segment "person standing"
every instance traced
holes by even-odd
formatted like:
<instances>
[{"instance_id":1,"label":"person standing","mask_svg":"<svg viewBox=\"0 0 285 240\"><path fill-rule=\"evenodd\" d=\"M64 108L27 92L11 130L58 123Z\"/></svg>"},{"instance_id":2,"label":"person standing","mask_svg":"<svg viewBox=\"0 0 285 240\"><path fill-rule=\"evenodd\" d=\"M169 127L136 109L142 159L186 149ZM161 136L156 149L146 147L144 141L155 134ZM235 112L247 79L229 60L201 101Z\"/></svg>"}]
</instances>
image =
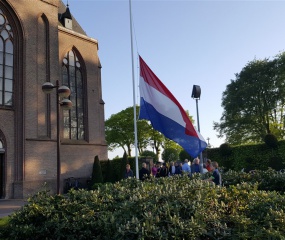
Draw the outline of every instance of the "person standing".
<instances>
[{"instance_id":1,"label":"person standing","mask_svg":"<svg viewBox=\"0 0 285 240\"><path fill-rule=\"evenodd\" d=\"M165 162L164 164L163 162L163 164L160 170L159 175L161 177L167 177L168 175L168 169Z\"/></svg>"},{"instance_id":2,"label":"person standing","mask_svg":"<svg viewBox=\"0 0 285 240\"><path fill-rule=\"evenodd\" d=\"M195 158L193 161L193 164L191 166L191 172L194 173L200 173L200 164L199 166L200 161L199 158Z\"/></svg>"},{"instance_id":3,"label":"person standing","mask_svg":"<svg viewBox=\"0 0 285 240\"><path fill-rule=\"evenodd\" d=\"M157 169L156 178L159 178L160 176L160 171L162 167L161 168L161 163L157 163Z\"/></svg>"},{"instance_id":4,"label":"person standing","mask_svg":"<svg viewBox=\"0 0 285 240\"><path fill-rule=\"evenodd\" d=\"M180 163L176 162L175 165L175 174L177 175L181 175L182 171L182 165Z\"/></svg>"},{"instance_id":5,"label":"person standing","mask_svg":"<svg viewBox=\"0 0 285 240\"><path fill-rule=\"evenodd\" d=\"M151 172L154 177L156 177L157 173L157 171L158 169L156 164L153 164L153 167L151 168Z\"/></svg>"},{"instance_id":6,"label":"person standing","mask_svg":"<svg viewBox=\"0 0 285 240\"><path fill-rule=\"evenodd\" d=\"M191 171L190 167L188 163L188 159L186 159L185 158L184 163L182 166L182 173L187 173L188 177L189 175L190 177Z\"/></svg>"},{"instance_id":7,"label":"person standing","mask_svg":"<svg viewBox=\"0 0 285 240\"><path fill-rule=\"evenodd\" d=\"M142 167L139 172L139 179L143 181L148 178L149 178L150 174L149 170L146 168L146 163L142 163Z\"/></svg>"},{"instance_id":8,"label":"person standing","mask_svg":"<svg viewBox=\"0 0 285 240\"><path fill-rule=\"evenodd\" d=\"M218 169L218 163L214 161L212 163L213 170L214 168L211 180L212 181L217 185L221 186L222 184L222 178L220 173Z\"/></svg>"},{"instance_id":9,"label":"person standing","mask_svg":"<svg viewBox=\"0 0 285 240\"><path fill-rule=\"evenodd\" d=\"M124 175L125 179L126 179L130 177L133 177L133 172L130 167L130 164L126 164L126 166L125 177Z\"/></svg>"},{"instance_id":10,"label":"person standing","mask_svg":"<svg viewBox=\"0 0 285 240\"><path fill-rule=\"evenodd\" d=\"M206 164L206 168L208 171L209 172L213 171L212 170L212 164L210 159L207 159Z\"/></svg>"},{"instance_id":11,"label":"person standing","mask_svg":"<svg viewBox=\"0 0 285 240\"><path fill-rule=\"evenodd\" d=\"M175 175L176 171L176 168L174 162L172 162L170 163L169 172L169 176L171 176Z\"/></svg>"}]
</instances>

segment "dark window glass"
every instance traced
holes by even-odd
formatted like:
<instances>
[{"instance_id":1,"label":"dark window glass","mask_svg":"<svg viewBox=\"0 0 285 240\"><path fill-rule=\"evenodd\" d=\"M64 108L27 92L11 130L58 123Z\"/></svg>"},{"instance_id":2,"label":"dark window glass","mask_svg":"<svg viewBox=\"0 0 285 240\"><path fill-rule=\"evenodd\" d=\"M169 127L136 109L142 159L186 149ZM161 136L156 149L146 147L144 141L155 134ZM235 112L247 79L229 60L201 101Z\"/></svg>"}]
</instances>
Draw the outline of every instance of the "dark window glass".
<instances>
[{"instance_id":1,"label":"dark window glass","mask_svg":"<svg viewBox=\"0 0 285 240\"><path fill-rule=\"evenodd\" d=\"M4 15L0 14L0 26L4 25L6 20L5 19Z\"/></svg>"},{"instance_id":2,"label":"dark window glass","mask_svg":"<svg viewBox=\"0 0 285 240\"><path fill-rule=\"evenodd\" d=\"M12 54L13 54L13 44L11 40L7 40L6 45L6 52Z\"/></svg>"},{"instance_id":3,"label":"dark window glass","mask_svg":"<svg viewBox=\"0 0 285 240\"><path fill-rule=\"evenodd\" d=\"M12 105L12 92L5 92L5 105L10 106Z\"/></svg>"},{"instance_id":4,"label":"dark window glass","mask_svg":"<svg viewBox=\"0 0 285 240\"><path fill-rule=\"evenodd\" d=\"M81 67L82 65L79 61L74 51L70 50L65 56L62 62L62 80L63 84L69 87L71 91L71 94L69 98L72 102L73 106L71 110L67 111L64 111L64 138L71 139L79 140L85 139L84 128L85 130L84 121L84 100L82 92L83 90L83 80L81 72L82 71Z\"/></svg>"},{"instance_id":5,"label":"dark window glass","mask_svg":"<svg viewBox=\"0 0 285 240\"><path fill-rule=\"evenodd\" d=\"M14 76L14 72L13 63L14 59L13 36L12 29L5 15L1 10L0 12L0 91L0 107L11 107L13 104L13 94ZM2 80L5 79L5 81Z\"/></svg>"},{"instance_id":6,"label":"dark window glass","mask_svg":"<svg viewBox=\"0 0 285 240\"><path fill-rule=\"evenodd\" d=\"M13 86L13 81L10 79L5 79L5 90L11 92L12 92Z\"/></svg>"},{"instance_id":7,"label":"dark window glass","mask_svg":"<svg viewBox=\"0 0 285 240\"><path fill-rule=\"evenodd\" d=\"M5 77L11 79L13 78L13 67L7 66L5 66Z\"/></svg>"},{"instance_id":8,"label":"dark window glass","mask_svg":"<svg viewBox=\"0 0 285 240\"><path fill-rule=\"evenodd\" d=\"M13 55L8 53L6 53L5 56L5 61L7 66L13 66ZM3 52L1 57L1 51L0 54L0 58L2 58L3 58ZM1 63L1 59L0 59L0 63Z\"/></svg>"},{"instance_id":9,"label":"dark window glass","mask_svg":"<svg viewBox=\"0 0 285 240\"><path fill-rule=\"evenodd\" d=\"M4 31L1 31L1 36L5 39L7 39L9 35L7 31L6 30L2 30Z\"/></svg>"},{"instance_id":10,"label":"dark window glass","mask_svg":"<svg viewBox=\"0 0 285 240\"><path fill-rule=\"evenodd\" d=\"M62 71L63 84L61 85L68 86L68 80L67 67L65 66L63 66Z\"/></svg>"}]
</instances>

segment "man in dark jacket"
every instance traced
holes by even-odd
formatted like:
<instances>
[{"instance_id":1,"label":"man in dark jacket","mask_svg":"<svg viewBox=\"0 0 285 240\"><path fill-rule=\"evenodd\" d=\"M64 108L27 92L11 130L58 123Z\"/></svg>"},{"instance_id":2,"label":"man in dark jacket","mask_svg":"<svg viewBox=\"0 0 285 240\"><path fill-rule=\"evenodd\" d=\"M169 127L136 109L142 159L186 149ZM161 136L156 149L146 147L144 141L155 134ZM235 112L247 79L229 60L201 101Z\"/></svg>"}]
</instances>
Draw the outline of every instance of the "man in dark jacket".
<instances>
[{"instance_id":1,"label":"man in dark jacket","mask_svg":"<svg viewBox=\"0 0 285 240\"><path fill-rule=\"evenodd\" d=\"M200 164L200 159L199 158L195 158L193 161L192 165L191 166L191 170L192 174L195 173L200 173L201 171L200 172L200 167L199 162Z\"/></svg>"},{"instance_id":2,"label":"man in dark jacket","mask_svg":"<svg viewBox=\"0 0 285 240\"><path fill-rule=\"evenodd\" d=\"M163 163L162 167L161 167L159 175L161 176L159 177L167 177L168 175L168 169L166 165L166 163Z\"/></svg>"},{"instance_id":3,"label":"man in dark jacket","mask_svg":"<svg viewBox=\"0 0 285 240\"><path fill-rule=\"evenodd\" d=\"M142 163L142 167L139 171L139 179L143 181L148 178L149 178L150 174L149 170L146 168L146 163Z\"/></svg>"},{"instance_id":4,"label":"man in dark jacket","mask_svg":"<svg viewBox=\"0 0 285 240\"><path fill-rule=\"evenodd\" d=\"M131 177L132 179L133 175L133 172L130 168L130 164L128 164L126 165L125 178L127 178Z\"/></svg>"}]
</instances>

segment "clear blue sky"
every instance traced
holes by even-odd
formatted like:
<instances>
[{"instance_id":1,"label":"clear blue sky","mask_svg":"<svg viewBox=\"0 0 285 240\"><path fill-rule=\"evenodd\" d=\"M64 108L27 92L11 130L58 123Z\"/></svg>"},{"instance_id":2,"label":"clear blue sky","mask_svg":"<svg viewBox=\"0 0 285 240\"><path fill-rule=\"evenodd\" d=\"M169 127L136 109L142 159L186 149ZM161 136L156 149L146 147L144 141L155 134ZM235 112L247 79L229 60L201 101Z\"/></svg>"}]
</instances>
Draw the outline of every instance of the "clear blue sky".
<instances>
[{"instance_id":1,"label":"clear blue sky","mask_svg":"<svg viewBox=\"0 0 285 240\"><path fill-rule=\"evenodd\" d=\"M255 58L260 59L274 56L285 49L285 1L226 1L156 0L149 1L143 0L133 0L132 5L135 70L136 92L136 101L139 105L138 77L139 73L137 54L139 53L149 66L177 99L185 110L189 110L197 126L196 102L191 97L193 85L199 85L201 89L201 98L198 103L201 134L205 139L210 138L210 144L215 147L219 147L225 140L216 138L217 133L213 129L213 122L219 121L222 114L221 99L226 86L247 63ZM133 96L129 7L129 0L69 0L70 11L89 36L98 40L99 44L99 55L102 65L102 77L103 99L105 103L105 119L122 110L133 105ZM117 154L121 156L121 151L109 153L110 160ZM68 0L63 0L65 4Z\"/></svg>"}]
</instances>

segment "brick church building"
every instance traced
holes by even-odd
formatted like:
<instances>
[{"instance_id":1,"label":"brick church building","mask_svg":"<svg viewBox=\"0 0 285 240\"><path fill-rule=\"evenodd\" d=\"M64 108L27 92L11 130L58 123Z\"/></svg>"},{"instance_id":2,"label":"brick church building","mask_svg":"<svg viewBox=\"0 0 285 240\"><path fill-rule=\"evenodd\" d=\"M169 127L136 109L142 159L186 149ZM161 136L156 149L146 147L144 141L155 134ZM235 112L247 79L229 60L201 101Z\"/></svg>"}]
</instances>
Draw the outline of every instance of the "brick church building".
<instances>
[{"instance_id":1,"label":"brick church building","mask_svg":"<svg viewBox=\"0 0 285 240\"><path fill-rule=\"evenodd\" d=\"M70 177L85 179L91 175L94 158L97 154L100 160L107 160L107 145L105 140L104 121L104 102L102 98L101 75L101 66L98 54L98 41L87 36L84 31L72 15L72 9L67 6L60 0L0 0L0 7L0 198L24 198L42 189L44 182L53 194L60 188L60 192L63 192L64 180ZM72 108L66 111L62 107L62 100L57 97L58 88L56 84L57 79L60 86L64 85L70 88L71 93L68 98L72 103ZM47 81L55 86L49 95L42 92L42 87Z\"/></svg>"}]
</instances>

